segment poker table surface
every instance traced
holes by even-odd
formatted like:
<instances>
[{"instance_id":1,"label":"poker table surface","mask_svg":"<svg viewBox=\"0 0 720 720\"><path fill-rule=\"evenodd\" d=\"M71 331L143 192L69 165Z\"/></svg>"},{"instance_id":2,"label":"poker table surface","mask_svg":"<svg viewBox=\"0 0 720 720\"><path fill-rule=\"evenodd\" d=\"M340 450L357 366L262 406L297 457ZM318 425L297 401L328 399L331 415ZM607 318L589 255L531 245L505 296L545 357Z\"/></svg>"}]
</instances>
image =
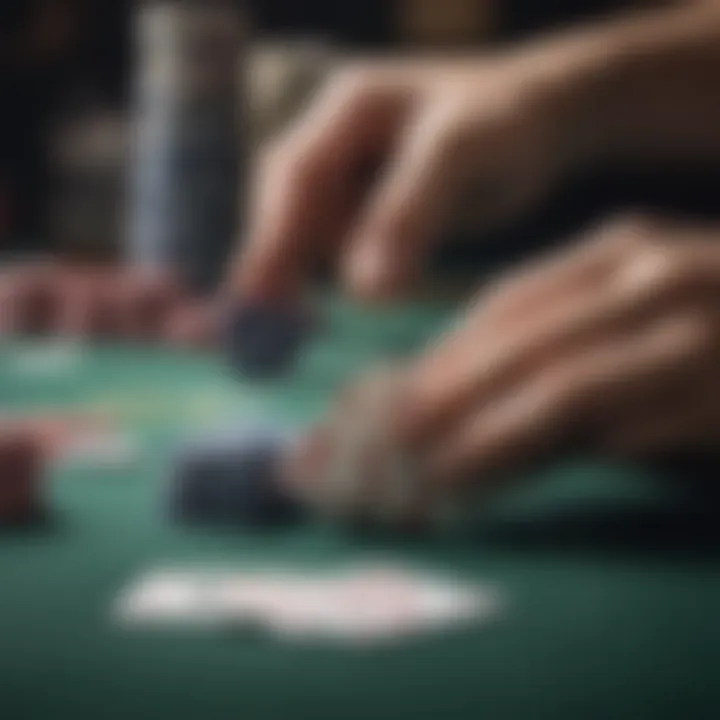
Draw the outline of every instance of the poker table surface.
<instances>
[{"instance_id":1,"label":"poker table surface","mask_svg":"<svg viewBox=\"0 0 720 720\"><path fill-rule=\"evenodd\" d=\"M563 457L532 470L460 531L423 538L362 535L312 522L278 528L188 528L173 524L162 511L169 455L182 438L228 426L269 422L300 428L319 416L332 393L359 369L376 359L415 351L452 320L453 302L425 299L391 310L367 310L337 301L327 302L326 322L292 376L269 383L247 383L234 378L218 359L149 348L102 345L79 347L76 359L49 372L33 372L27 358L44 350L58 353L57 341L5 340L0 348L0 407L5 413L96 412L111 418L140 445L137 457L120 467L58 466L48 475L45 493L50 516L41 526L0 532L0 718L247 718L262 720L341 718L574 718L720 718L720 524L708 504L686 502L656 469L582 457ZM124 629L113 622L111 610L119 591L144 571L171 565L274 566L297 569L328 567L379 556L497 587L504 599L504 611L492 622L423 635L380 647L349 648L316 643L296 644L226 631Z\"/></svg>"}]
</instances>

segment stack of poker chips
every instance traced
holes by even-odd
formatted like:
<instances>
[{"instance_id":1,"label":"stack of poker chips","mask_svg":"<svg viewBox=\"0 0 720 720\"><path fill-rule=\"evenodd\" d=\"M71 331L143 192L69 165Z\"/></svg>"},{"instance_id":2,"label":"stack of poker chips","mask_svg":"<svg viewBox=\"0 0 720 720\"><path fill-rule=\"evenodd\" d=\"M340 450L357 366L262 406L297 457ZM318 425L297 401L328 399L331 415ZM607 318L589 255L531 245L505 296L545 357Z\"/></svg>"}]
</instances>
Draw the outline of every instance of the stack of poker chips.
<instances>
[{"instance_id":1,"label":"stack of poker chips","mask_svg":"<svg viewBox=\"0 0 720 720\"><path fill-rule=\"evenodd\" d=\"M363 526L416 527L428 523L426 505L431 499L420 458L406 448L396 433L397 414L404 401L403 374L400 367L382 366L362 377L339 395L323 422L301 442L297 444L285 467L289 477L288 482L297 488L301 498L321 516Z\"/></svg>"},{"instance_id":2,"label":"stack of poker chips","mask_svg":"<svg viewBox=\"0 0 720 720\"><path fill-rule=\"evenodd\" d=\"M46 262L15 267L4 268L0 276L0 336L11 334L23 335L42 334L47 332L53 327L58 305L57 271Z\"/></svg>"},{"instance_id":3,"label":"stack of poker chips","mask_svg":"<svg viewBox=\"0 0 720 720\"><path fill-rule=\"evenodd\" d=\"M180 522L209 525L265 525L296 520L304 516L315 517L354 527L400 530L420 530L445 527L459 522L460 499L429 484L420 456L404 447L397 437L393 426L397 410L402 402L402 380L396 369L382 368L361 379L338 397L323 421L308 432L292 433L270 426L259 428L237 427L187 443L177 455L173 465L168 498L172 517Z\"/></svg>"},{"instance_id":4,"label":"stack of poker chips","mask_svg":"<svg viewBox=\"0 0 720 720\"><path fill-rule=\"evenodd\" d=\"M195 303L172 274L159 272L147 273L136 270L117 269L100 265L74 265L57 262L39 262L11 266L0 272L0 337L11 335L47 337L96 341L114 339L140 343L159 342L185 347L191 344L171 335L171 327L176 317L183 318ZM209 334L210 328L199 328Z\"/></svg>"},{"instance_id":5,"label":"stack of poker chips","mask_svg":"<svg viewBox=\"0 0 720 720\"><path fill-rule=\"evenodd\" d=\"M293 367L305 342L312 335L316 322L311 311L303 307L270 301L244 301L240 300L225 313L225 350L231 368L241 376L252 379L270 379L286 375Z\"/></svg>"},{"instance_id":6,"label":"stack of poker chips","mask_svg":"<svg viewBox=\"0 0 720 720\"><path fill-rule=\"evenodd\" d=\"M241 195L240 174L243 157L242 89L240 80L244 41L243 25L236 4L214 0L150 0L138 6L135 25L136 76L131 164L131 178L127 256L132 265L172 267L196 290L210 290L219 281L234 239Z\"/></svg>"},{"instance_id":7,"label":"stack of poker chips","mask_svg":"<svg viewBox=\"0 0 720 720\"><path fill-rule=\"evenodd\" d=\"M167 499L171 517L181 523L197 525L233 526L246 525L273 525L295 521L301 517L302 509L282 482L282 453L290 438L288 433L276 427L250 427L243 425L189 440L181 447L174 458Z\"/></svg>"},{"instance_id":8,"label":"stack of poker chips","mask_svg":"<svg viewBox=\"0 0 720 720\"><path fill-rule=\"evenodd\" d=\"M2 428L0 432L0 526L21 525L40 519L42 513L41 490L41 481L43 473L43 445L34 434L20 429Z\"/></svg>"}]
</instances>

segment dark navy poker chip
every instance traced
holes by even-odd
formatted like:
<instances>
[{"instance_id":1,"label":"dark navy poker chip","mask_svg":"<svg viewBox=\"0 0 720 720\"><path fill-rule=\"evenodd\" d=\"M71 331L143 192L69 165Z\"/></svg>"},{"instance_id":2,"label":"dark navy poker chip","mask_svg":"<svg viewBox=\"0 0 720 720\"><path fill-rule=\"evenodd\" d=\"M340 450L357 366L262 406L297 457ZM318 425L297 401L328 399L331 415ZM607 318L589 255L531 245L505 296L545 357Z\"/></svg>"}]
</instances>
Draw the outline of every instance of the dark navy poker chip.
<instances>
[{"instance_id":1,"label":"dark navy poker chip","mask_svg":"<svg viewBox=\"0 0 720 720\"><path fill-rule=\"evenodd\" d=\"M282 452L289 440L287 433L270 429L250 429L240 428L235 431L188 441L175 454L170 474L168 502L171 516L178 522L193 524L225 526L251 525L258 526L294 522L301 517L301 509L297 501L283 490L280 475Z\"/></svg>"},{"instance_id":2,"label":"dark navy poker chip","mask_svg":"<svg viewBox=\"0 0 720 720\"><path fill-rule=\"evenodd\" d=\"M293 368L305 340L311 332L310 323L307 312L291 307L258 303L256 304L244 304L233 307L228 313L226 319L226 343L228 360L233 370L239 375L249 378L274 378L285 374Z\"/></svg>"}]
</instances>

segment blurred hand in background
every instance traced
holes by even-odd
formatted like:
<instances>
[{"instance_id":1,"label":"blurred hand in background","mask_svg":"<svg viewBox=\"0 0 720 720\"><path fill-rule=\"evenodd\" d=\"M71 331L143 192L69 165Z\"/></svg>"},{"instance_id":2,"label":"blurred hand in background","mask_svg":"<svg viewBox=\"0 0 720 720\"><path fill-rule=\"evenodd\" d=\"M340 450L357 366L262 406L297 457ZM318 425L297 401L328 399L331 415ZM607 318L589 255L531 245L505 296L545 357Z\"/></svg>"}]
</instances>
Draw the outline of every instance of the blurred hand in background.
<instances>
[{"instance_id":1,"label":"blurred hand in background","mask_svg":"<svg viewBox=\"0 0 720 720\"><path fill-rule=\"evenodd\" d=\"M675 452L716 450L720 441L720 383L717 370L720 353L720 227L690 227L641 216L617 219L594 231L573 249L556 252L480 292L456 327L386 383L367 427L383 426L384 432L374 442L400 449L400 458L411 458L418 475L412 487L413 499L405 508L407 522L421 519L447 499L469 494L487 498L508 482L508 475L573 449L642 460ZM317 464L316 455L328 452L327 441L349 424L337 415L367 403L374 384L372 372L339 396L328 415L300 448L299 463ZM348 509L358 514L374 512L373 493L383 496L375 478L379 455L371 453L364 461L375 471L363 477L362 507ZM317 482L315 472L306 482Z\"/></svg>"},{"instance_id":2,"label":"blurred hand in background","mask_svg":"<svg viewBox=\"0 0 720 720\"><path fill-rule=\"evenodd\" d=\"M292 129L272 145L260 163L251 207L249 246L239 265L239 283L249 294L283 294L301 286L311 268L318 263L339 262L349 287L363 298L391 298L407 288L458 203L472 186L482 185L476 200L488 225L501 221L542 197L550 182L572 162L566 143L566 103L551 68L534 67L515 59L445 63L426 61L360 65L344 71L334 78Z\"/></svg>"},{"instance_id":3,"label":"blurred hand in background","mask_svg":"<svg viewBox=\"0 0 720 720\"><path fill-rule=\"evenodd\" d=\"M336 74L296 123L263 154L252 183L247 234L232 273L232 292L258 296L292 296L301 289L317 265L337 265L348 288L359 297L372 300L395 298L409 289L457 208L471 199L479 234L526 212L560 180L580 168L617 162L716 161L720 155L720 143L715 129L720 117L716 79L720 70L720 13L713 3L651 11L468 60L433 59L359 63Z\"/></svg>"},{"instance_id":4,"label":"blurred hand in background","mask_svg":"<svg viewBox=\"0 0 720 720\"><path fill-rule=\"evenodd\" d=\"M643 457L669 451L715 449L720 438L720 382L716 371L720 345L720 228L684 227L653 219L631 218L609 223L575 248L534 265L481 294L460 325L413 365L408 377L410 403L402 432L406 440L428 450L429 467L438 482L480 482L579 440L595 450Z\"/></svg>"}]
</instances>

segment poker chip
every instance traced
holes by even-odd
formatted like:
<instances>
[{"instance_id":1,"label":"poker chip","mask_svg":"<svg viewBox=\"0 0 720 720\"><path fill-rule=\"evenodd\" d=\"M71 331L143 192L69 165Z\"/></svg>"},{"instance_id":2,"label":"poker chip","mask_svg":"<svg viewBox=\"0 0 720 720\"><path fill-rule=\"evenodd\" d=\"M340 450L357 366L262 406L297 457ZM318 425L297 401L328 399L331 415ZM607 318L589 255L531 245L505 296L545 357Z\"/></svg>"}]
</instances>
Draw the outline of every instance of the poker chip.
<instances>
[{"instance_id":1,"label":"poker chip","mask_svg":"<svg viewBox=\"0 0 720 720\"><path fill-rule=\"evenodd\" d=\"M92 271L78 273L64 285L60 300L60 307L57 325L58 334L64 337L95 340L110 337L117 333L119 324L118 306L113 300L111 284L112 280L108 273Z\"/></svg>"},{"instance_id":2,"label":"poker chip","mask_svg":"<svg viewBox=\"0 0 720 720\"><path fill-rule=\"evenodd\" d=\"M141 341L154 340L162 335L167 320L183 297L182 285L169 273L130 268L120 270L97 267L65 266L58 264L44 264L12 267L0 277L0 334L55 334L65 337L96 339L114 336Z\"/></svg>"},{"instance_id":3,"label":"poker chip","mask_svg":"<svg viewBox=\"0 0 720 720\"><path fill-rule=\"evenodd\" d=\"M54 330L59 305L58 300L63 280L63 270L53 264L42 264L16 267L11 267L0 278L0 334L20 334L25 335L47 333Z\"/></svg>"},{"instance_id":4,"label":"poker chip","mask_svg":"<svg viewBox=\"0 0 720 720\"><path fill-rule=\"evenodd\" d=\"M304 498L319 514L359 530L384 530L414 532L434 530L443 531L455 528L467 517L471 504L454 490L428 485L421 455L404 447L394 428L398 408L402 406L404 393L402 365L381 365L340 393L322 425L299 442L299 447L288 461L287 475L305 490Z\"/></svg>"},{"instance_id":5,"label":"poker chip","mask_svg":"<svg viewBox=\"0 0 720 720\"><path fill-rule=\"evenodd\" d=\"M296 521L301 514L299 504L287 491L281 481L282 451L288 441L287 434L276 430L240 428L190 442L177 453L171 471L169 501L171 515L180 522L216 525L248 525L271 524Z\"/></svg>"},{"instance_id":6,"label":"poker chip","mask_svg":"<svg viewBox=\"0 0 720 720\"><path fill-rule=\"evenodd\" d=\"M171 314L166 323L163 334L163 339L170 345L174 347L189 350L210 350L217 346L219 339L219 329L218 312L212 303L205 301L187 302L179 307Z\"/></svg>"},{"instance_id":7,"label":"poker chip","mask_svg":"<svg viewBox=\"0 0 720 720\"><path fill-rule=\"evenodd\" d=\"M271 378L284 374L293 366L303 342L309 332L309 321L306 313L295 308L266 303L241 303L226 313L225 330L227 355L231 367L240 375L251 378Z\"/></svg>"},{"instance_id":8,"label":"poker chip","mask_svg":"<svg viewBox=\"0 0 720 720\"><path fill-rule=\"evenodd\" d=\"M169 273L133 268L129 268L114 279L114 302L118 316L118 331L121 336L138 341L155 340L164 336L166 324L183 296L182 289L178 281Z\"/></svg>"},{"instance_id":9,"label":"poker chip","mask_svg":"<svg viewBox=\"0 0 720 720\"><path fill-rule=\"evenodd\" d=\"M43 446L39 438L31 430L4 428L0 430L0 524L7 525L23 524L38 519L41 515L41 483L43 468Z\"/></svg>"},{"instance_id":10,"label":"poker chip","mask_svg":"<svg viewBox=\"0 0 720 720\"><path fill-rule=\"evenodd\" d=\"M385 366L377 369L340 395L326 424L324 446L315 449L314 470L318 477L313 482L315 507L330 517L352 522L365 521L381 525L400 525L410 517L413 509L426 492L418 465L397 440L392 425L402 386L396 367ZM297 460L299 466L308 462L310 439L304 455ZM307 468L299 467L298 471L307 475Z\"/></svg>"}]
</instances>

